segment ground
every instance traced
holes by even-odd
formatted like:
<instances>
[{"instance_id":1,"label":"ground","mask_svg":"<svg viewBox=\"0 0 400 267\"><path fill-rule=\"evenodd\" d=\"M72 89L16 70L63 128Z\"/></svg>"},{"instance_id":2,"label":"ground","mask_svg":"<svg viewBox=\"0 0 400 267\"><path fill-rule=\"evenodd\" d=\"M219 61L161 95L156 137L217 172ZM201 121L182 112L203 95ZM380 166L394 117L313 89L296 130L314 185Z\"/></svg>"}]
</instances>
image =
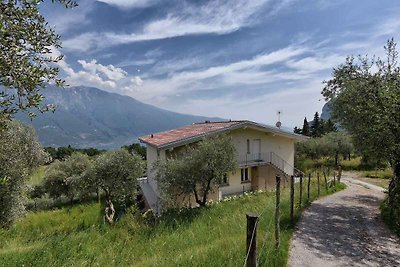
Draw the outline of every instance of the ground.
<instances>
[{"instance_id":1,"label":"ground","mask_svg":"<svg viewBox=\"0 0 400 267\"><path fill-rule=\"evenodd\" d=\"M400 240L381 222L379 206L385 196L384 189L375 185L365 183L345 175L342 180L348 185L347 189L316 201L303 213L293 237L288 264L290 266L400 266Z\"/></svg>"},{"instance_id":2,"label":"ground","mask_svg":"<svg viewBox=\"0 0 400 267\"><path fill-rule=\"evenodd\" d=\"M389 185L390 179L377 177L378 178L365 177L365 173L363 172L357 172L353 171L351 172L347 172L346 175L350 176L354 179L371 184L387 189Z\"/></svg>"}]
</instances>

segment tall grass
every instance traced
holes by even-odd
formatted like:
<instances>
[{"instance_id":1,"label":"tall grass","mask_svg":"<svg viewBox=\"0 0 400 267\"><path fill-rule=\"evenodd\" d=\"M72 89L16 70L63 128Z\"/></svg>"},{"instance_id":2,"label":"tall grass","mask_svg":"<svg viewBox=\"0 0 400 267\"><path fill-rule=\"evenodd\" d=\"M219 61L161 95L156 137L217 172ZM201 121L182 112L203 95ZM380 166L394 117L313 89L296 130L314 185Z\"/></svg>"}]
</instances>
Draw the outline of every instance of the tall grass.
<instances>
[{"instance_id":1,"label":"tall grass","mask_svg":"<svg viewBox=\"0 0 400 267\"><path fill-rule=\"evenodd\" d=\"M242 266L245 258L246 234L246 212L262 213L259 223L258 237L260 266L286 266L289 244L294 229L289 225L289 191L286 187L282 192L281 205L282 212L281 221L281 246L276 254L274 247L274 224L275 192L267 192L249 195L240 198L211 205L205 208L180 211L171 211L163 215L155 225L147 225L133 220L131 216L126 216L119 222L111 226L102 225L99 204L88 204L48 211L30 213L9 230L0 230L0 262L2 266ZM321 196L343 188L342 184L325 192L325 188L321 185ZM317 197L316 183L312 182L311 201ZM306 183L304 183L303 203L307 203ZM296 193L296 203L298 203L298 187ZM295 214L297 220L299 213L298 207Z\"/></svg>"}]
</instances>

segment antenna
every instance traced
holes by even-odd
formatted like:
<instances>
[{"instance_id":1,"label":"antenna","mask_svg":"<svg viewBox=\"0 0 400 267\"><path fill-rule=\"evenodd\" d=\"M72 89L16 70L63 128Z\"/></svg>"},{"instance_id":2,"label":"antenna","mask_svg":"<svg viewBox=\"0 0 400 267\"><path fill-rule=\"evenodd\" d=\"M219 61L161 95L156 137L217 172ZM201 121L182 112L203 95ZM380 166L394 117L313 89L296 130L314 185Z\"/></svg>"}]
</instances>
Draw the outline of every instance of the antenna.
<instances>
[{"instance_id":1,"label":"antenna","mask_svg":"<svg viewBox=\"0 0 400 267\"><path fill-rule=\"evenodd\" d=\"M282 124L280 120L281 112L282 111L278 111L277 113L278 117L278 121L276 123L276 127L279 128L280 128Z\"/></svg>"}]
</instances>

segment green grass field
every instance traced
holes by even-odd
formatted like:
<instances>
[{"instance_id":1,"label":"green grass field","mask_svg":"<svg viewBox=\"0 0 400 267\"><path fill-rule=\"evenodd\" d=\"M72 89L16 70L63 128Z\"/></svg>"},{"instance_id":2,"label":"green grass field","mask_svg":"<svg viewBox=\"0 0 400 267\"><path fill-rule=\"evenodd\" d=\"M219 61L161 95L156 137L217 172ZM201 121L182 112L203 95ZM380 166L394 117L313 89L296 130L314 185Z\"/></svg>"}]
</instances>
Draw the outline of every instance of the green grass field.
<instances>
[{"instance_id":1,"label":"green grass field","mask_svg":"<svg viewBox=\"0 0 400 267\"><path fill-rule=\"evenodd\" d=\"M258 238L260 266L285 266L293 228L289 226L289 191L286 187L282 192L281 241L280 250L276 254L274 248L274 223L275 193L271 192L253 195L212 205L202 209L194 209L181 212L171 212L162 216L157 224L152 226L136 222L128 215L111 227L102 224L99 204L88 204L48 211L29 213L10 230L0 230L0 266L192 266L242 266L245 258L246 234L246 220L245 216L246 212L263 213L259 221ZM321 185L321 196L346 187L339 184L336 188L331 188L325 193L325 187ZM311 199L315 199L317 195L316 184L312 185ZM304 199L302 203L306 202L306 185L304 184ZM296 221L299 215L298 207L296 207ZM295 192L298 196L298 187Z\"/></svg>"}]
</instances>

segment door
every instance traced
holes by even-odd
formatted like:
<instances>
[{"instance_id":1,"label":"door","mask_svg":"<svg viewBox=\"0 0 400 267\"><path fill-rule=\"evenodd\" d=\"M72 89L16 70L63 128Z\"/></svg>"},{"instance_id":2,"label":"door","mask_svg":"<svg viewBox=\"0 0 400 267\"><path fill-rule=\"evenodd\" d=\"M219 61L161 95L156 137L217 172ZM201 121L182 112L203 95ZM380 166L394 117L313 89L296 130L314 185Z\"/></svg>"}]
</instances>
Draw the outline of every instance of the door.
<instances>
[{"instance_id":1,"label":"door","mask_svg":"<svg viewBox=\"0 0 400 267\"><path fill-rule=\"evenodd\" d=\"M254 160L261 160L261 140L259 139L254 139L253 142L252 151L254 156Z\"/></svg>"}]
</instances>

